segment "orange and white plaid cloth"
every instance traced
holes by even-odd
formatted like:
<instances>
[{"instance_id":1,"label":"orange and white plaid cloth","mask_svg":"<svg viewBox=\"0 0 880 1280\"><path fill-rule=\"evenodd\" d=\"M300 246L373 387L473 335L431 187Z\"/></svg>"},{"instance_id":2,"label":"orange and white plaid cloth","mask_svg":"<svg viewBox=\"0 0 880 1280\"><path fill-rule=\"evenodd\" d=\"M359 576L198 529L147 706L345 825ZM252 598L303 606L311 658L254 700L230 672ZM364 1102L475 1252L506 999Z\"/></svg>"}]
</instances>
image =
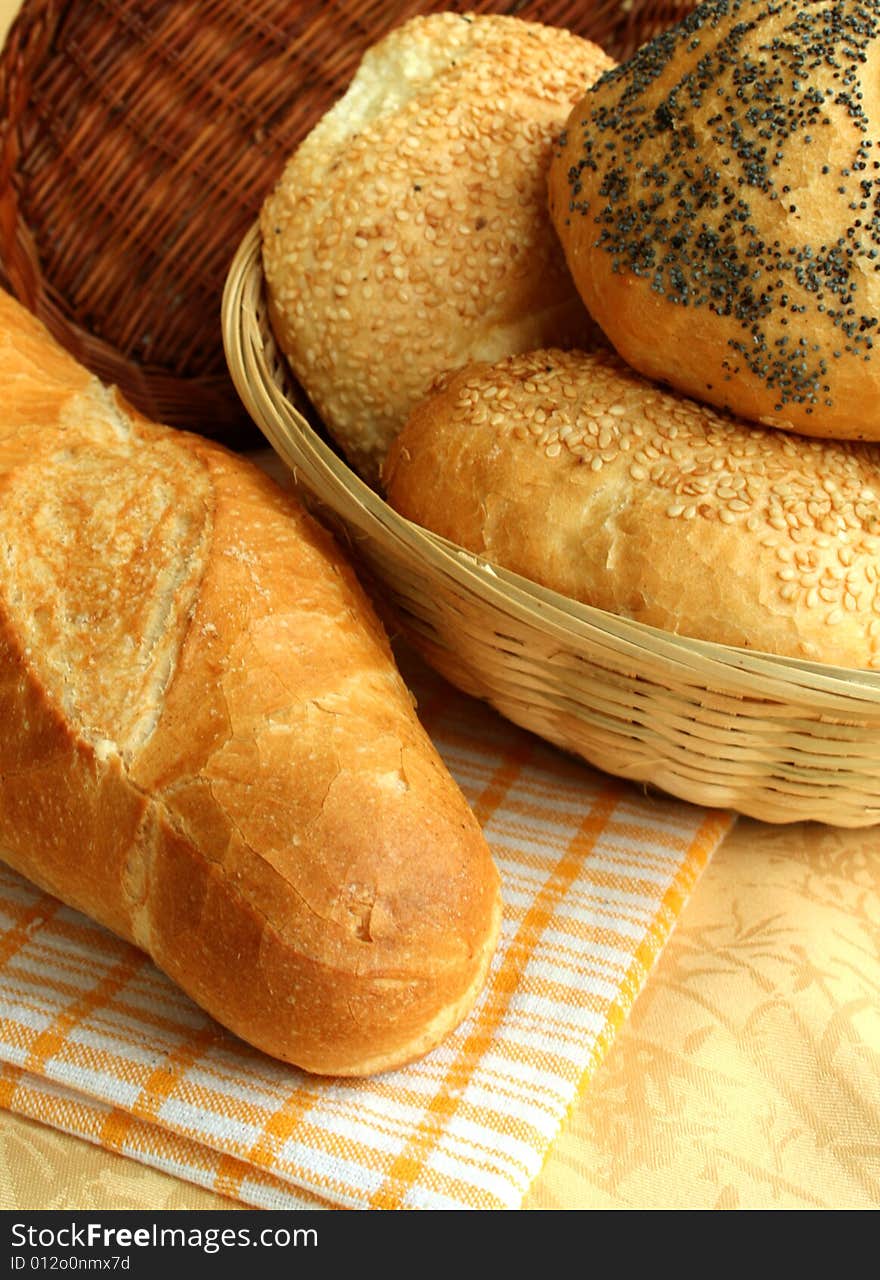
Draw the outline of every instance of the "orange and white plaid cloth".
<instances>
[{"instance_id":1,"label":"orange and white plaid cloth","mask_svg":"<svg viewBox=\"0 0 880 1280\"><path fill-rule=\"evenodd\" d=\"M210 1020L139 952L0 867L0 1105L258 1207L517 1208L539 1170L568 1110L604 1053L642 986L702 868L731 825L731 817L640 792L569 759L425 672L416 686L424 722L481 822L502 873L505 913L502 937L486 989L469 1019L441 1046L415 1065L362 1082L312 1078L241 1043Z\"/></svg>"}]
</instances>

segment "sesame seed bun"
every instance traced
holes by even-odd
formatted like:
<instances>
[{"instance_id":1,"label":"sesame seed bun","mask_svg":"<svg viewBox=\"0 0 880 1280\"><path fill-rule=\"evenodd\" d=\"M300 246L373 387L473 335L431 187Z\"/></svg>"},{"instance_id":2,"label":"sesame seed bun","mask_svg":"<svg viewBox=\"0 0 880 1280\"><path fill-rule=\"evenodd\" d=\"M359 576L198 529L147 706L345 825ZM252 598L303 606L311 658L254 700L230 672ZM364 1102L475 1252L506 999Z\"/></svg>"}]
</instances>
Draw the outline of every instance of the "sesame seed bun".
<instances>
[{"instance_id":1,"label":"sesame seed bun","mask_svg":"<svg viewBox=\"0 0 880 1280\"><path fill-rule=\"evenodd\" d=\"M546 171L553 142L577 98L612 61L598 47L567 32L503 16L471 16L443 13L413 19L368 50L349 90L298 148L262 211L265 271L274 331L303 387L351 463L369 479L375 479L388 445L436 374L472 359L489 359L550 343L588 345L593 330L568 272L546 208Z\"/></svg>"},{"instance_id":2,"label":"sesame seed bun","mask_svg":"<svg viewBox=\"0 0 880 1280\"><path fill-rule=\"evenodd\" d=\"M859 668L880 668L880 452L871 445L818 441L753 426L648 383L611 354L545 350L451 373L416 409L388 454L385 473L389 502L405 516L496 563L576 600L675 633L776 654Z\"/></svg>"},{"instance_id":3,"label":"sesame seed bun","mask_svg":"<svg viewBox=\"0 0 880 1280\"><path fill-rule=\"evenodd\" d=\"M880 439L880 224L878 220L880 3L838 4L782 0L711 0L601 81L573 110L549 176L551 212L581 295L619 353L638 371L753 421L810 435L854 439Z\"/></svg>"}]
</instances>

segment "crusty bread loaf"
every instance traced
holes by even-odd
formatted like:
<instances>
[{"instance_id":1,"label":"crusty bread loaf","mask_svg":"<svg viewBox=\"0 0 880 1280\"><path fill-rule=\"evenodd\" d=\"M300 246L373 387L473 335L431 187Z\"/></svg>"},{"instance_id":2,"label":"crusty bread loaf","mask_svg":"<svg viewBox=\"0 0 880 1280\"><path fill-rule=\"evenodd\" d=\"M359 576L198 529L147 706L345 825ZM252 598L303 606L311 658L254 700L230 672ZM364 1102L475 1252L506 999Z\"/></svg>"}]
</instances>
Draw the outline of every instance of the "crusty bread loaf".
<instances>
[{"instance_id":1,"label":"crusty bread loaf","mask_svg":"<svg viewBox=\"0 0 880 1280\"><path fill-rule=\"evenodd\" d=\"M496 563L576 600L679 634L785 655L862 668L880 669L880 452L874 446L812 440L743 423L646 382L615 356L548 350L466 369L446 377L413 414L389 453L385 473L389 500L402 514Z\"/></svg>"},{"instance_id":2,"label":"crusty bread loaf","mask_svg":"<svg viewBox=\"0 0 880 1280\"><path fill-rule=\"evenodd\" d=\"M442 13L414 18L369 49L347 93L303 141L262 210L264 261L273 328L302 385L353 465L375 481L387 446L435 375L472 359L492 359L549 343L586 345L594 332L569 275L546 207L546 171L553 140L585 87L613 62L596 46L565 31L504 16Z\"/></svg>"},{"instance_id":3,"label":"crusty bread loaf","mask_svg":"<svg viewBox=\"0 0 880 1280\"><path fill-rule=\"evenodd\" d=\"M573 110L548 177L552 215L581 295L619 353L641 373L762 424L822 437L880 439L880 242L877 138L880 131L880 3L838 4L782 0L711 0L607 76Z\"/></svg>"},{"instance_id":4,"label":"crusty bread loaf","mask_svg":"<svg viewBox=\"0 0 880 1280\"><path fill-rule=\"evenodd\" d=\"M213 444L146 423L59 349L28 314L0 292L0 824L0 856L31 879L141 947L199 1003L248 1042L311 1071L357 1075L395 1066L431 1047L466 1014L486 974L499 919L498 877L476 821L418 723L380 625L333 541L262 472Z\"/></svg>"}]
</instances>

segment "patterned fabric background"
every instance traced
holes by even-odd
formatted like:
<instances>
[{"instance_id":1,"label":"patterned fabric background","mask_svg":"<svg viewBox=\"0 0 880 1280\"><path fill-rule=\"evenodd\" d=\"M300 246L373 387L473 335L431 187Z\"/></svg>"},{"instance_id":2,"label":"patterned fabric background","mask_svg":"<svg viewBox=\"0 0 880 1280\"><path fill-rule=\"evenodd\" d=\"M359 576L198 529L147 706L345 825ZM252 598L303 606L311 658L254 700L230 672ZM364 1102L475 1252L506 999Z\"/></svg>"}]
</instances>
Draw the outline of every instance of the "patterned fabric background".
<instances>
[{"instance_id":1,"label":"patterned fabric background","mask_svg":"<svg viewBox=\"0 0 880 1280\"><path fill-rule=\"evenodd\" d=\"M409 1067L366 1081L316 1080L259 1054L222 1032L137 952L4 868L0 878L0 1104L260 1207L297 1207L302 1190L340 1206L383 1208L519 1207L570 1107L632 1006L706 861L731 826L731 816L642 792L568 758L413 664L408 673L424 723L480 822L501 871L505 909L501 939L489 981L470 1018L437 1049Z\"/></svg>"}]
</instances>

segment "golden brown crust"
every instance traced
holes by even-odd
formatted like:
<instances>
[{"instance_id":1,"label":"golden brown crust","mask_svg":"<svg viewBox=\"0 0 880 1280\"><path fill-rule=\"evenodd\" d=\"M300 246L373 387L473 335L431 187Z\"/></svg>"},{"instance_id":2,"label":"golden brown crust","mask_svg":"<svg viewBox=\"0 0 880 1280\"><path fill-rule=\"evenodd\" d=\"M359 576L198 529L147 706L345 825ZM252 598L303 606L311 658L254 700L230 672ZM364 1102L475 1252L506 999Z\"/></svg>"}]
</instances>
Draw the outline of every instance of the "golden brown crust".
<instances>
[{"instance_id":1,"label":"golden brown crust","mask_svg":"<svg viewBox=\"0 0 880 1280\"><path fill-rule=\"evenodd\" d=\"M265 269L274 332L329 429L359 471L375 480L389 442L436 374L472 359L490 359L549 343L585 345L593 332L568 273L546 209L546 170L552 142L584 87L614 63L596 46L564 31L507 17L441 13L413 19L369 50L348 92L299 147L261 213Z\"/></svg>"},{"instance_id":2,"label":"golden brown crust","mask_svg":"<svg viewBox=\"0 0 880 1280\"><path fill-rule=\"evenodd\" d=\"M711 0L603 79L573 110L549 170L550 209L574 278L587 305L623 358L643 374L751 420L817 437L880 439L880 238L876 142L880 108L876 88L880 65L880 5L874 0L862 6L804 5L798 0Z\"/></svg>"},{"instance_id":3,"label":"golden brown crust","mask_svg":"<svg viewBox=\"0 0 880 1280\"><path fill-rule=\"evenodd\" d=\"M0 549L0 854L24 874L137 944L220 1021L268 1052L318 1073L356 1074L395 1066L432 1046L467 1012L483 980L498 930L498 876L476 821L417 721L379 622L331 538L262 472L213 444L148 424L69 361L6 295L0 295L0 381L14 389L13 406L0 423ZM52 389L42 412L38 387L49 381Z\"/></svg>"},{"instance_id":4,"label":"golden brown crust","mask_svg":"<svg viewBox=\"0 0 880 1280\"><path fill-rule=\"evenodd\" d=\"M614 355L547 350L450 374L416 410L389 452L385 473L389 502L402 514L484 557L572 598L672 632L767 652L860 668L880 668L880 459L872 446L818 441L754 427L645 382Z\"/></svg>"}]
</instances>

